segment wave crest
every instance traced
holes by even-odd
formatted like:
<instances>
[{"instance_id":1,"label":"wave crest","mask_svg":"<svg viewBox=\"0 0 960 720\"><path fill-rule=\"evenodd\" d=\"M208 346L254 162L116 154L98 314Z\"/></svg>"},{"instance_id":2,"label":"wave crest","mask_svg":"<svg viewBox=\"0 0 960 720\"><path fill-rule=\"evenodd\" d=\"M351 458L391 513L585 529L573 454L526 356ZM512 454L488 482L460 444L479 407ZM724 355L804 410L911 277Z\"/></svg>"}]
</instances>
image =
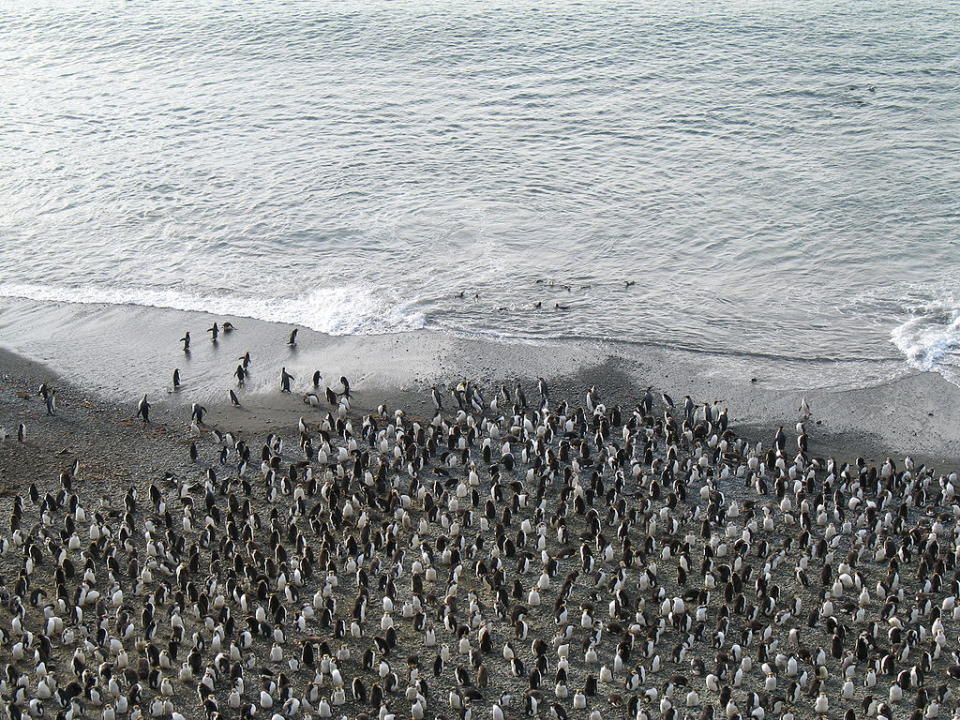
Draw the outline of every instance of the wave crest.
<instances>
[{"instance_id":1,"label":"wave crest","mask_svg":"<svg viewBox=\"0 0 960 720\"><path fill-rule=\"evenodd\" d=\"M199 294L173 289L143 288L110 288L95 286L53 286L34 284L2 283L0 287L0 297L22 298L37 301L88 304L145 306L251 318L272 322L298 325L331 335L366 335L413 331L424 327L425 315L412 306L390 301L385 296L367 288L356 287L316 288L295 297L266 297L246 296L230 292Z\"/></svg>"}]
</instances>

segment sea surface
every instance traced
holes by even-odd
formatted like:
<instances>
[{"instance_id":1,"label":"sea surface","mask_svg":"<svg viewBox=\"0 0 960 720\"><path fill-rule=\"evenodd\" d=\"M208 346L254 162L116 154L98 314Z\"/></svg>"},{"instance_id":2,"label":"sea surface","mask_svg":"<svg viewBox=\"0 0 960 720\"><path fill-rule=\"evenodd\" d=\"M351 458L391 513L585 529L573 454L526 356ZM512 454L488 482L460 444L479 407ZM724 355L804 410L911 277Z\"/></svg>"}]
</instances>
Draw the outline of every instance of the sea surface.
<instances>
[{"instance_id":1,"label":"sea surface","mask_svg":"<svg viewBox=\"0 0 960 720\"><path fill-rule=\"evenodd\" d=\"M537 343L560 339L611 340L730 357L752 357L786 374L799 363L820 363L823 385L855 386L866 378L913 368L935 370L960 384L960 5L942 2L777 2L278 2L137 2L21 2L0 4L0 297L76 303L155 306L277 321L335 334L381 334L425 329Z\"/></svg>"}]
</instances>

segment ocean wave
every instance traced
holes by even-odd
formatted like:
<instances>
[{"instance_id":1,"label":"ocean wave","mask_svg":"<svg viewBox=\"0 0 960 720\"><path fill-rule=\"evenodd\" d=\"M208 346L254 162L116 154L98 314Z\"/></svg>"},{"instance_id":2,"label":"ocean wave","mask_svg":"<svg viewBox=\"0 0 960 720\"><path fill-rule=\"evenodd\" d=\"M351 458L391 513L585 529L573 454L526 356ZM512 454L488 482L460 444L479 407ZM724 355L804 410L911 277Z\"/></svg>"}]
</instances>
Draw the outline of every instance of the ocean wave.
<instances>
[{"instance_id":1,"label":"ocean wave","mask_svg":"<svg viewBox=\"0 0 960 720\"><path fill-rule=\"evenodd\" d=\"M295 297L246 296L227 292L200 294L173 289L143 288L112 288L97 286L62 286L31 284L1 283L0 297L22 298L36 301L107 305L131 305L201 312L210 314L252 318L265 321L298 325L331 335L365 335L415 331L425 326L425 314L410 306L392 301L372 289L357 287L317 288Z\"/></svg>"},{"instance_id":2,"label":"ocean wave","mask_svg":"<svg viewBox=\"0 0 960 720\"><path fill-rule=\"evenodd\" d=\"M891 330L891 340L901 352L910 366L920 370L937 372L954 382L960 377L960 299L950 292L937 298L913 304L909 309L910 317Z\"/></svg>"}]
</instances>

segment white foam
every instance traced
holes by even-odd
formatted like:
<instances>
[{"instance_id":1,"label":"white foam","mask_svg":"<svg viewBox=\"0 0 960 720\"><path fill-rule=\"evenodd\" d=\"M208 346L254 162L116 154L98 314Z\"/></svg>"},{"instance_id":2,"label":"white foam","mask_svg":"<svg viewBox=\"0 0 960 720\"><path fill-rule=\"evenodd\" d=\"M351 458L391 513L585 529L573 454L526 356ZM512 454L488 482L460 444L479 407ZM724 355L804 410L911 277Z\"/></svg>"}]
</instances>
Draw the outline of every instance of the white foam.
<instances>
[{"instance_id":1,"label":"white foam","mask_svg":"<svg viewBox=\"0 0 960 720\"><path fill-rule=\"evenodd\" d=\"M272 322L300 325L331 335L381 334L411 331L424 327L425 319L423 313L403 304L391 302L370 289L357 287L317 288L296 297L258 297L227 293L196 294L170 289L144 288L115 288L95 286L68 287L33 284L1 283L0 297L15 297L39 301L87 304L132 305L202 312L218 315L246 317Z\"/></svg>"},{"instance_id":2,"label":"white foam","mask_svg":"<svg viewBox=\"0 0 960 720\"><path fill-rule=\"evenodd\" d=\"M952 294L946 294L933 300L917 304L910 308L910 317L891 331L891 339L902 353L910 366L920 370L939 372L949 379L956 377L956 366L960 359L960 300Z\"/></svg>"}]
</instances>

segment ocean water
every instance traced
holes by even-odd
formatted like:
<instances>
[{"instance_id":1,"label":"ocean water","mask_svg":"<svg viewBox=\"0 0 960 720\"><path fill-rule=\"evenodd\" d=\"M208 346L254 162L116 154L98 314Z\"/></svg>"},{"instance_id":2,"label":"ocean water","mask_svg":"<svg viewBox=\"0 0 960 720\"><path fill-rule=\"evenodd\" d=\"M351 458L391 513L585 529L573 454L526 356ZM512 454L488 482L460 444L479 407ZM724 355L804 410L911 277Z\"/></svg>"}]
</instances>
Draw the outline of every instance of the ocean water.
<instances>
[{"instance_id":1,"label":"ocean water","mask_svg":"<svg viewBox=\"0 0 960 720\"><path fill-rule=\"evenodd\" d=\"M711 356L755 357L772 368L819 362L824 383L846 386L909 367L937 371L960 384L960 5L938 2L283 2L19 2L0 5L0 296L55 302L156 306L270 320L337 334L379 334L420 329L532 341L562 338L603 339L689 350Z\"/></svg>"}]
</instances>

